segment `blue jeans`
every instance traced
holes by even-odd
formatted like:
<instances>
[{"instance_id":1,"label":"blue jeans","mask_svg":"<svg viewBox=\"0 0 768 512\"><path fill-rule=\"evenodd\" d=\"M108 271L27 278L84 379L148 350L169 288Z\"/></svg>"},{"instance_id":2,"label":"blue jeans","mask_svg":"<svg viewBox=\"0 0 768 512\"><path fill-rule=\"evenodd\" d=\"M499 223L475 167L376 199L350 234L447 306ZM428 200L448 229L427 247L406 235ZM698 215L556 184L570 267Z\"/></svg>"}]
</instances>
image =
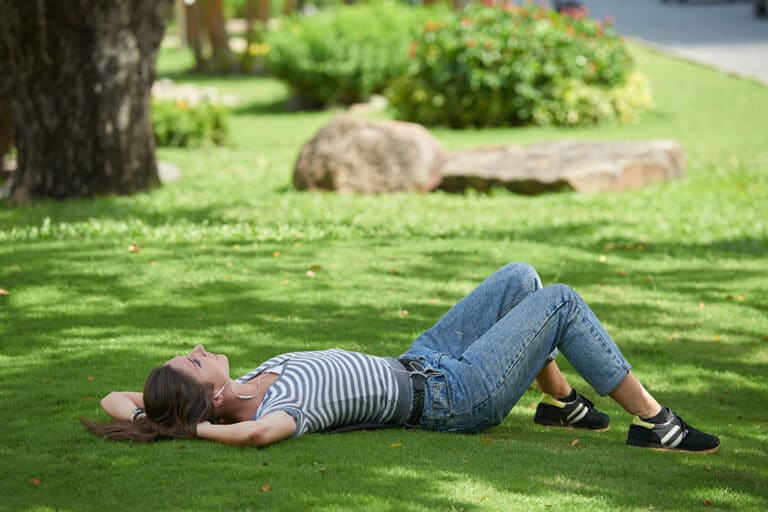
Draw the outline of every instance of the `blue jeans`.
<instances>
[{"instance_id":1,"label":"blue jeans","mask_svg":"<svg viewBox=\"0 0 768 512\"><path fill-rule=\"evenodd\" d=\"M562 285L542 286L539 276L529 264L513 263L501 268L457 304L431 328L420 335L400 358L418 361L426 377L424 409L418 428L443 431L477 432L500 423L528 388L542 368L560 351L584 379L601 395L609 394L625 379L631 367L591 310L572 288Z\"/></svg>"}]
</instances>

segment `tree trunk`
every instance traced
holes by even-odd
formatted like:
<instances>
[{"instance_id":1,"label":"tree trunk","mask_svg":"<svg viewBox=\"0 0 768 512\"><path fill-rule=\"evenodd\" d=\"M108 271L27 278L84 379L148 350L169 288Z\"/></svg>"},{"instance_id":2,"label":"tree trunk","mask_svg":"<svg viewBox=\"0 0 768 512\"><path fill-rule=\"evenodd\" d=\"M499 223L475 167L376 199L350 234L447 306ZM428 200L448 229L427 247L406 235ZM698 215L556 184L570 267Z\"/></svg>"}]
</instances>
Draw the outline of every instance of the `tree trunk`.
<instances>
[{"instance_id":1,"label":"tree trunk","mask_svg":"<svg viewBox=\"0 0 768 512\"><path fill-rule=\"evenodd\" d=\"M11 88L10 74L5 70L2 62L0 60L0 181L4 180L3 171L3 158L7 152L11 149L13 142L13 137L11 121L10 102L10 86Z\"/></svg>"},{"instance_id":2,"label":"tree trunk","mask_svg":"<svg viewBox=\"0 0 768 512\"><path fill-rule=\"evenodd\" d=\"M270 0L258 0L257 15L259 20L265 23L269 20L270 14Z\"/></svg>"},{"instance_id":3,"label":"tree trunk","mask_svg":"<svg viewBox=\"0 0 768 512\"><path fill-rule=\"evenodd\" d=\"M129 194L158 184L155 145L150 120L150 101L156 58L166 23L172 12L173 0L137 0L129 2L115 2L108 0L0 0L0 68L7 69L12 79L11 106L15 129L18 166L12 184L11 201L21 202L39 198L89 197L100 194Z\"/></svg>"},{"instance_id":4,"label":"tree trunk","mask_svg":"<svg viewBox=\"0 0 768 512\"><path fill-rule=\"evenodd\" d=\"M209 41L211 48L211 57L213 64L213 70L217 72L233 72L235 69L233 56L229 47L228 36L226 31L225 22L223 11L223 0L205 0L201 6L205 12L203 18L206 25Z\"/></svg>"},{"instance_id":5,"label":"tree trunk","mask_svg":"<svg viewBox=\"0 0 768 512\"><path fill-rule=\"evenodd\" d=\"M205 59L203 53L203 46L200 25L200 13L199 2L189 4L183 1L186 24L186 42L193 52L196 70L204 70L205 66Z\"/></svg>"}]
</instances>

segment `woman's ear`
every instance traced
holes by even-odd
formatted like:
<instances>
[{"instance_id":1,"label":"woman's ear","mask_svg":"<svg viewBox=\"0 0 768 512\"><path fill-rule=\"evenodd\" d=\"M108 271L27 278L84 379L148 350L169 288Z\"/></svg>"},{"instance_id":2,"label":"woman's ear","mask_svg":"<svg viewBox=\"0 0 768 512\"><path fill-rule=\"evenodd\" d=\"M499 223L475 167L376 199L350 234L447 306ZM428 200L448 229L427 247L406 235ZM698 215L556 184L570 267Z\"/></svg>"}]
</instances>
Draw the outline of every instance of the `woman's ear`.
<instances>
[{"instance_id":1,"label":"woman's ear","mask_svg":"<svg viewBox=\"0 0 768 512\"><path fill-rule=\"evenodd\" d=\"M225 383L225 385L221 387L218 391L214 392L213 396L212 397L212 403L214 407L216 407L220 406L223 402L223 392L226 387L228 383ZM214 389L212 385L212 392L213 390Z\"/></svg>"}]
</instances>

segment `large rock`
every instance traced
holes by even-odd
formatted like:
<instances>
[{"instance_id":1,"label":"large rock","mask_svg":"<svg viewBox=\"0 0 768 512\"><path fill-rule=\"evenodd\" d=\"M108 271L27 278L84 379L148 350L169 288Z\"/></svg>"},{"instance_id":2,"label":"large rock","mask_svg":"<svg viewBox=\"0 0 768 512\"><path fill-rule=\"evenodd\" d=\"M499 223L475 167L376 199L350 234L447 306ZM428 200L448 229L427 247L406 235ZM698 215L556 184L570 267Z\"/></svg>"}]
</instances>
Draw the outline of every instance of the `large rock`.
<instances>
[{"instance_id":1,"label":"large rock","mask_svg":"<svg viewBox=\"0 0 768 512\"><path fill-rule=\"evenodd\" d=\"M428 192L436 188L441 181L440 169L447 155L446 149L422 126L417 124L393 121L368 120L348 115L339 115L321 129L314 138L303 147L294 169L294 184L299 190L328 191L369 194L408 191Z\"/></svg>"},{"instance_id":2,"label":"large rock","mask_svg":"<svg viewBox=\"0 0 768 512\"><path fill-rule=\"evenodd\" d=\"M616 191L638 188L651 183L679 178L684 174L685 154L681 145L673 141L663 140L632 142L580 141L567 140L541 143L525 147L509 146L458 151L450 155L442 170L443 178L440 188L459 193L470 187L484 191L497 185L522 194L531 194L568 189L583 192Z\"/></svg>"}]
</instances>

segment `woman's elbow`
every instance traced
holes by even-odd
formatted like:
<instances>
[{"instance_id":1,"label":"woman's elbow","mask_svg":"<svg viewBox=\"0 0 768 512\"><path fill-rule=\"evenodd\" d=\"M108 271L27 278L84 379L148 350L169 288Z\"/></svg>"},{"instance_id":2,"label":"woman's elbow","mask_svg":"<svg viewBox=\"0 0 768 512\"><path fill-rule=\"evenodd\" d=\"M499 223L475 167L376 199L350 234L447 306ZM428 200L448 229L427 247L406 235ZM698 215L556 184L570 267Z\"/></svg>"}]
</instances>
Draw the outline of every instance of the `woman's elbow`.
<instances>
[{"instance_id":1,"label":"woman's elbow","mask_svg":"<svg viewBox=\"0 0 768 512\"><path fill-rule=\"evenodd\" d=\"M99 403L102 409L109 412L110 408L110 405L114 402L117 392L113 391L102 398Z\"/></svg>"},{"instance_id":2,"label":"woman's elbow","mask_svg":"<svg viewBox=\"0 0 768 512\"><path fill-rule=\"evenodd\" d=\"M250 429L245 443L252 446L262 447L267 446L275 441L274 437L271 432L272 429L257 422L254 422Z\"/></svg>"}]
</instances>

